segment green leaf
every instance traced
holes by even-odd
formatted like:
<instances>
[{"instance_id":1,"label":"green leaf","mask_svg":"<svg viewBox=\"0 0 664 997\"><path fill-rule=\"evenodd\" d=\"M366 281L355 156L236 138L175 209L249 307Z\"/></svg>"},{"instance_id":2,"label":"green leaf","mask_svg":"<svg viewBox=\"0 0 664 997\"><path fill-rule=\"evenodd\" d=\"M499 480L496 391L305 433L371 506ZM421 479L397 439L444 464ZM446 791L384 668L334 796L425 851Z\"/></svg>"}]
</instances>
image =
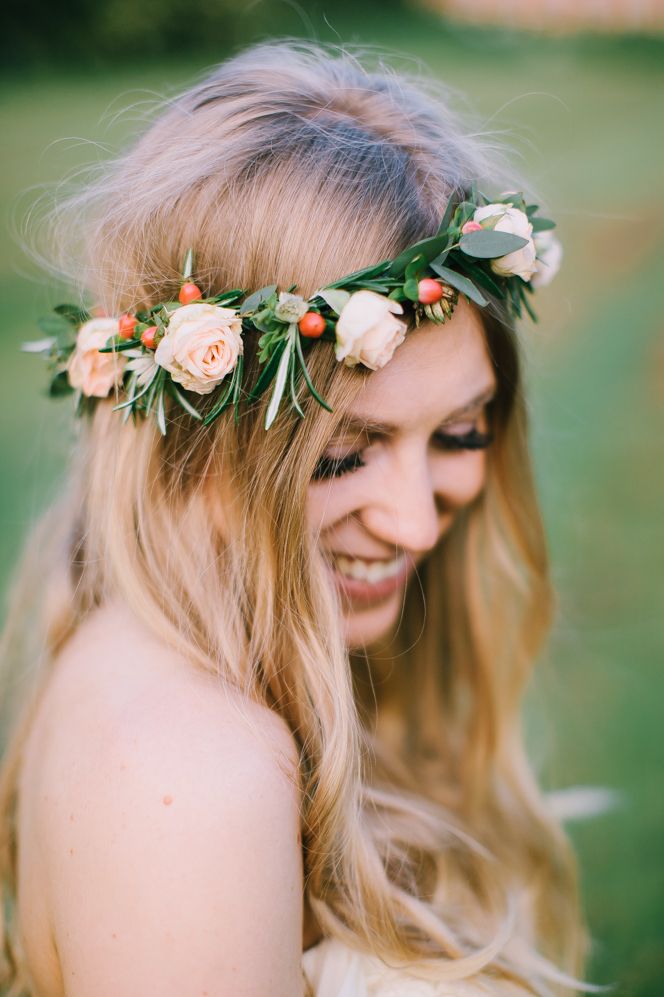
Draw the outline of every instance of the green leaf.
<instances>
[{"instance_id":1,"label":"green leaf","mask_svg":"<svg viewBox=\"0 0 664 997\"><path fill-rule=\"evenodd\" d=\"M418 281L413 278L406 280L403 286L404 295L410 300L417 303L419 297L418 286Z\"/></svg>"},{"instance_id":2,"label":"green leaf","mask_svg":"<svg viewBox=\"0 0 664 997\"><path fill-rule=\"evenodd\" d=\"M487 306L488 302L477 288L472 281L458 273L446 267L432 264L432 269L449 284L456 289L464 294L481 307Z\"/></svg>"},{"instance_id":3,"label":"green leaf","mask_svg":"<svg viewBox=\"0 0 664 997\"><path fill-rule=\"evenodd\" d=\"M327 288L324 288L317 291L315 295L323 299L337 315L340 315L342 310L349 301L351 296L349 292L344 290Z\"/></svg>"},{"instance_id":4,"label":"green leaf","mask_svg":"<svg viewBox=\"0 0 664 997\"><path fill-rule=\"evenodd\" d=\"M57 314L62 316L73 325L78 326L90 320L90 313L84 308L71 304L66 303L55 306L54 310Z\"/></svg>"},{"instance_id":5,"label":"green leaf","mask_svg":"<svg viewBox=\"0 0 664 997\"><path fill-rule=\"evenodd\" d=\"M48 391L50 397L60 397L66 395L71 394L74 390L70 384L68 378L67 371L60 371L51 380Z\"/></svg>"},{"instance_id":6,"label":"green leaf","mask_svg":"<svg viewBox=\"0 0 664 997\"><path fill-rule=\"evenodd\" d=\"M285 346L281 355L275 379L273 391L266 413L265 424L265 429L268 430L275 420L284 391L291 361L293 348L293 338L291 334L285 343ZM294 327L297 333L297 326Z\"/></svg>"},{"instance_id":7,"label":"green leaf","mask_svg":"<svg viewBox=\"0 0 664 997\"><path fill-rule=\"evenodd\" d=\"M194 256L193 249L189 248L186 252L182 268L182 277L184 281L189 281L192 276L194 268Z\"/></svg>"},{"instance_id":8,"label":"green leaf","mask_svg":"<svg viewBox=\"0 0 664 997\"><path fill-rule=\"evenodd\" d=\"M271 297L277 289L277 285L273 284L262 288L251 294L243 303L240 307L239 312L242 316L248 312L254 311L264 302Z\"/></svg>"},{"instance_id":9,"label":"green leaf","mask_svg":"<svg viewBox=\"0 0 664 997\"><path fill-rule=\"evenodd\" d=\"M103 354L123 352L138 346L142 346L140 338L139 339L125 340L115 340L110 346L108 345L99 349L98 352Z\"/></svg>"},{"instance_id":10,"label":"green leaf","mask_svg":"<svg viewBox=\"0 0 664 997\"><path fill-rule=\"evenodd\" d=\"M445 249L448 243L448 235L444 233L420 241L402 251L391 264L388 273L390 277L399 277L403 275L409 263L421 254L425 263L435 258L439 253Z\"/></svg>"},{"instance_id":11,"label":"green leaf","mask_svg":"<svg viewBox=\"0 0 664 997\"><path fill-rule=\"evenodd\" d=\"M549 219L536 217L531 219L533 227L533 232L536 233L542 231L552 230L556 227L556 223Z\"/></svg>"},{"instance_id":12,"label":"green leaf","mask_svg":"<svg viewBox=\"0 0 664 997\"><path fill-rule=\"evenodd\" d=\"M301 336L298 334L295 339L296 354L308 389L319 404L329 412L333 412L332 407L319 395L314 386L307 368L302 349Z\"/></svg>"},{"instance_id":13,"label":"green leaf","mask_svg":"<svg viewBox=\"0 0 664 997\"><path fill-rule=\"evenodd\" d=\"M234 377L225 382L222 382L222 387L216 403L211 411L205 417L203 421L205 426L211 423L231 404L234 385Z\"/></svg>"},{"instance_id":14,"label":"green leaf","mask_svg":"<svg viewBox=\"0 0 664 997\"><path fill-rule=\"evenodd\" d=\"M73 335L74 331L70 322L65 317L53 315L41 318L37 320L37 324L40 330L46 334L60 338L64 336L69 337Z\"/></svg>"},{"instance_id":15,"label":"green leaf","mask_svg":"<svg viewBox=\"0 0 664 997\"><path fill-rule=\"evenodd\" d=\"M218 295L213 299L216 304L220 305L231 302L244 295L244 290L236 288L222 293Z\"/></svg>"},{"instance_id":16,"label":"green leaf","mask_svg":"<svg viewBox=\"0 0 664 997\"><path fill-rule=\"evenodd\" d=\"M166 435L165 407L164 403L165 387L162 383L157 391L156 406L156 419L158 427L162 436Z\"/></svg>"},{"instance_id":17,"label":"green leaf","mask_svg":"<svg viewBox=\"0 0 664 997\"><path fill-rule=\"evenodd\" d=\"M276 372L282 352L285 348L286 340L282 340L276 347L270 358L262 370L254 386L249 394L249 401L255 401L266 389L271 382Z\"/></svg>"},{"instance_id":18,"label":"green leaf","mask_svg":"<svg viewBox=\"0 0 664 997\"><path fill-rule=\"evenodd\" d=\"M375 265L372 265L347 275L335 282L326 285L327 288L333 289L342 288L351 284L369 281L373 278L383 274L386 268L390 263L389 259Z\"/></svg>"},{"instance_id":19,"label":"green leaf","mask_svg":"<svg viewBox=\"0 0 664 997\"><path fill-rule=\"evenodd\" d=\"M523 247L528 243L528 239L501 231L485 230L470 232L462 236L460 243L460 249L469 256L482 259L494 259L508 254Z\"/></svg>"},{"instance_id":20,"label":"green leaf","mask_svg":"<svg viewBox=\"0 0 664 997\"><path fill-rule=\"evenodd\" d=\"M202 421L203 417L187 399L177 386L173 380L169 378L168 384L170 391L185 411L197 420Z\"/></svg>"},{"instance_id":21,"label":"green leaf","mask_svg":"<svg viewBox=\"0 0 664 997\"><path fill-rule=\"evenodd\" d=\"M530 221L532 221L532 217L539 209L539 205L533 204L526 207L526 213Z\"/></svg>"},{"instance_id":22,"label":"green leaf","mask_svg":"<svg viewBox=\"0 0 664 997\"><path fill-rule=\"evenodd\" d=\"M304 413L299 403L297 396L296 371L296 363L292 362L289 366L290 370L289 371L290 395L293 406L300 418L304 418Z\"/></svg>"},{"instance_id":23,"label":"green leaf","mask_svg":"<svg viewBox=\"0 0 664 997\"><path fill-rule=\"evenodd\" d=\"M524 286L522 286L520 290L521 290L521 299L524 306L528 314L533 322L538 323L538 319L529 302L526 295Z\"/></svg>"},{"instance_id":24,"label":"green leaf","mask_svg":"<svg viewBox=\"0 0 664 997\"><path fill-rule=\"evenodd\" d=\"M234 409L234 418L236 425L239 421L240 405L240 396L243 373L244 358L242 353L238 358L234 373L232 402Z\"/></svg>"},{"instance_id":25,"label":"green leaf","mask_svg":"<svg viewBox=\"0 0 664 997\"><path fill-rule=\"evenodd\" d=\"M448 200L444 215L439 226L437 234L439 236L446 233L450 225L451 220L457 206L456 200L454 194L451 194Z\"/></svg>"}]
</instances>

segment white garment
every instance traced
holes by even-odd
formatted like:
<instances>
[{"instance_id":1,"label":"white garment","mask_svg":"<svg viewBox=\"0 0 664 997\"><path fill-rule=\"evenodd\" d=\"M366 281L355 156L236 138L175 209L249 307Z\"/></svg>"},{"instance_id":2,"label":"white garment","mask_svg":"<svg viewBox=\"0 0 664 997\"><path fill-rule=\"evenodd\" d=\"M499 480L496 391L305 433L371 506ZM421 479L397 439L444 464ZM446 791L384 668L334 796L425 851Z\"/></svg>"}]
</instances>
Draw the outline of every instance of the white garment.
<instances>
[{"instance_id":1,"label":"white garment","mask_svg":"<svg viewBox=\"0 0 664 997\"><path fill-rule=\"evenodd\" d=\"M359 952L332 938L326 938L303 953L303 969L316 997L483 997L496 992L479 984L466 981L442 982L432 982L419 979L403 969L392 968L373 955Z\"/></svg>"}]
</instances>

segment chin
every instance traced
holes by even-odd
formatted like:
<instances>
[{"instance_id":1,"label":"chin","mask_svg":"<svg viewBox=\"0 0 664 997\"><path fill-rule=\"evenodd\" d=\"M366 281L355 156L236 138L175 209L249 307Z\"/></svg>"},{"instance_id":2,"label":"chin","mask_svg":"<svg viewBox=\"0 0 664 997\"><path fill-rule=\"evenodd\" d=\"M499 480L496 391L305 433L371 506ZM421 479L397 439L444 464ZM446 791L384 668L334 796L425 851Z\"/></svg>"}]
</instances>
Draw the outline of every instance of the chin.
<instances>
[{"instance_id":1,"label":"chin","mask_svg":"<svg viewBox=\"0 0 664 997\"><path fill-rule=\"evenodd\" d=\"M349 650L360 650L388 636L392 631L400 616L402 606L403 592L399 591L390 598L373 606L368 606L356 609L347 605L343 615L344 623L344 639Z\"/></svg>"}]
</instances>

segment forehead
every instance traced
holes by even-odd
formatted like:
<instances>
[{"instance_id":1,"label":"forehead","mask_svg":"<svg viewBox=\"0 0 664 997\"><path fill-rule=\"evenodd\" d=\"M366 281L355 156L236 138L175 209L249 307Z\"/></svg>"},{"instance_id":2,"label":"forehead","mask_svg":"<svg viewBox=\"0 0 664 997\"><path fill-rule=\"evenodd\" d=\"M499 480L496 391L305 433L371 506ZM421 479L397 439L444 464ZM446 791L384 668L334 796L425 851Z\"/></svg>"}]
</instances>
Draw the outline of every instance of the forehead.
<instances>
[{"instance_id":1,"label":"forehead","mask_svg":"<svg viewBox=\"0 0 664 997\"><path fill-rule=\"evenodd\" d=\"M352 420L390 423L405 429L427 424L436 425L483 393L496 387L496 376L486 345L483 325L476 308L461 297L451 319L441 325L428 321L410 332L385 367L371 374L347 414Z\"/></svg>"}]
</instances>

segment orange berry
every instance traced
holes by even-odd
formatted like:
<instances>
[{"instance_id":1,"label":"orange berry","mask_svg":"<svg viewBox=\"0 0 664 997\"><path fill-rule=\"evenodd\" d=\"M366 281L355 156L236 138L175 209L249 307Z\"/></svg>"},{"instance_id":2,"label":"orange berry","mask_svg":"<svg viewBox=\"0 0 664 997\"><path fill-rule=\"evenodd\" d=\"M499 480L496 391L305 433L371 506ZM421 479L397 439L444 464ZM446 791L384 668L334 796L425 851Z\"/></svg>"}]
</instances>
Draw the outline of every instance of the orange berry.
<instances>
[{"instance_id":1,"label":"orange berry","mask_svg":"<svg viewBox=\"0 0 664 997\"><path fill-rule=\"evenodd\" d=\"M198 286L190 282L183 284L178 295L178 299L181 304L187 304L202 298L202 293Z\"/></svg>"},{"instance_id":2,"label":"orange berry","mask_svg":"<svg viewBox=\"0 0 664 997\"><path fill-rule=\"evenodd\" d=\"M129 314L125 314L120 317L118 324L118 334L122 339L129 340L134 338L137 321L136 316Z\"/></svg>"},{"instance_id":3,"label":"orange berry","mask_svg":"<svg viewBox=\"0 0 664 997\"><path fill-rule=\"evenodd\" d=\"M148 349L155 349L155 337L158 331L157 326L150 326L141 333L141 343Z\"/></svg>"},{"instance_id":4,"label":"orange berry","mask_svg":"<svg viewBox=\"0 0 664 997\"><path fill-rule=\"evenodd\" d=\"M309 338L318 338L322 335L326 328L326 322L322 315L313 311L308 311L303 316L298 323L298 327L302 335Z\"/></svg>"},{"instance_id":5,"label":"orange berry","mask_svg":"<svg viewBox=\"0 0 664 997\"><path fill-rule=\"evenodd\" d=\"M432 278L423 278L418 283L418 301L423 304L433 304L439 301L443 295L443 291L440 283L436 280Z\"/></svg>"}]
</instances>

